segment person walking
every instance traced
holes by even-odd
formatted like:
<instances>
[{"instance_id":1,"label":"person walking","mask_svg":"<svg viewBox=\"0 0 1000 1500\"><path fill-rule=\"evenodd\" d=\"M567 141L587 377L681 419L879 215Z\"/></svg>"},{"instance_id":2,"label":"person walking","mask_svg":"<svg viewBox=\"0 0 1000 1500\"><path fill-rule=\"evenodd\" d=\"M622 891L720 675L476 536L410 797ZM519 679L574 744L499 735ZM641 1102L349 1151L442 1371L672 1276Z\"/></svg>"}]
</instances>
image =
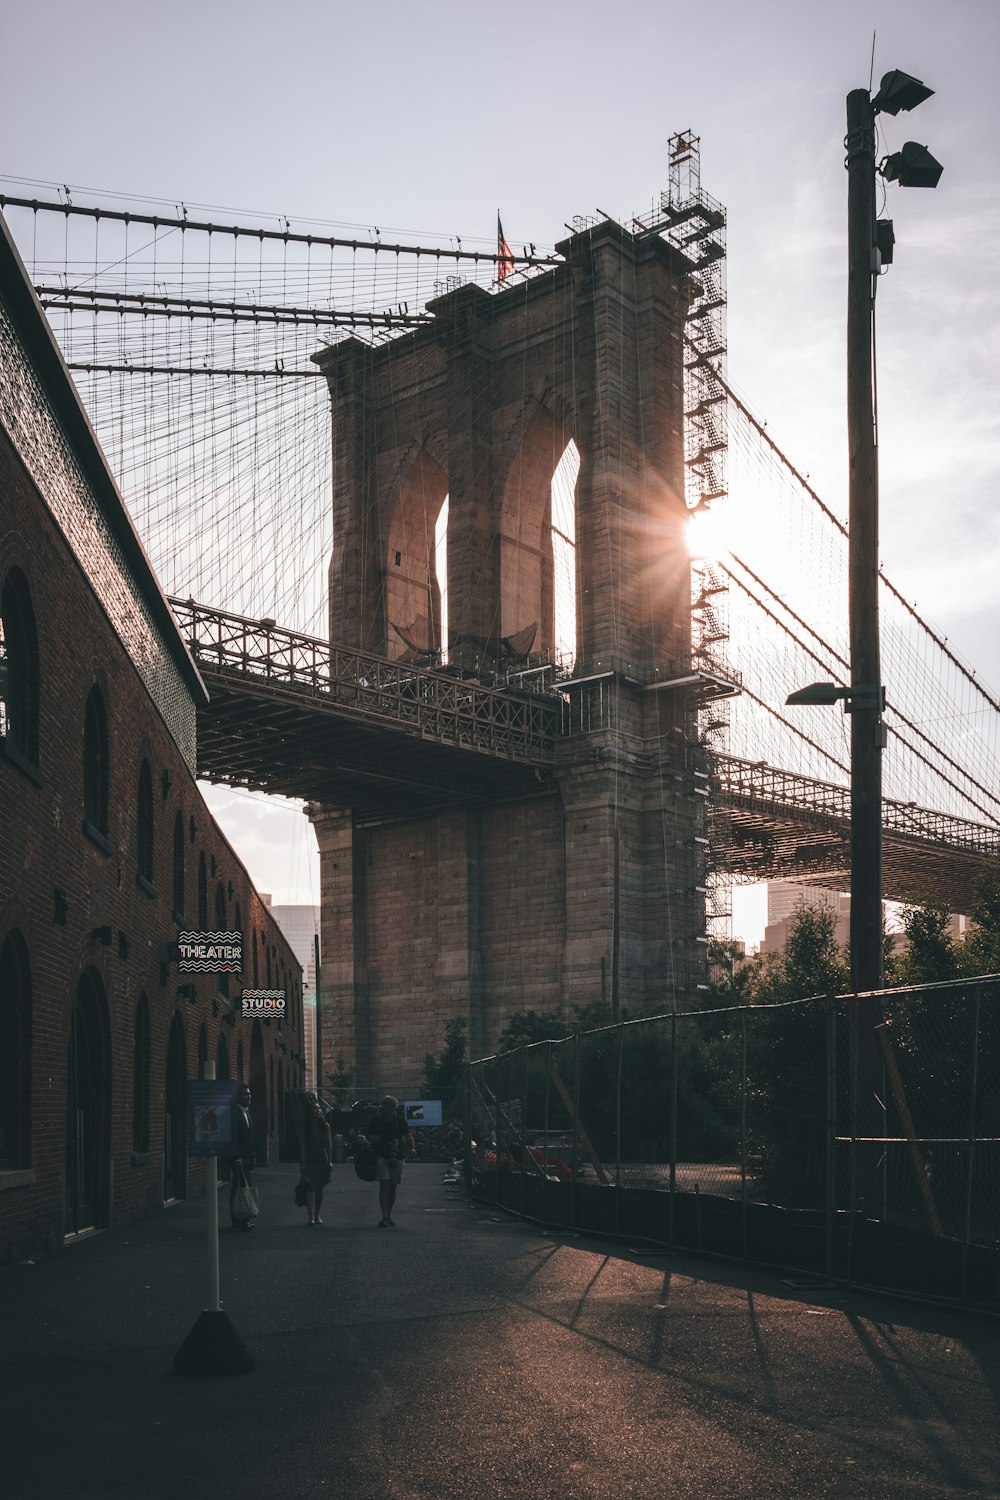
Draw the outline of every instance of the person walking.
<instances>
[{"instance_id":1,"label":"person walking","mask_svg":"<svg viewBox=\"0 0 1000 1500\"><path fill-rule=\"evenodd\" d=\"M242 1083L237 1092L237 1100L233 1109L237 1154L228 1159L231 1174L230 1193L230 1205L231 1225L233 1229L251 1230L254 1226L252 1219L237 1221L234 1210L236 1196L244 1181L252 1186L250 1175L256 1164L252 1121L250 1113L251 1091L248 1085Z\"/></svg>"},{"instance_id":2,"label":"person walking","mask_svg":"<svg viewBox=\"0 0 1000 1500\"><path fill-rule=\"evenodd\" d=\"M381 1216L378 1228L396 1227L391 1216L402 1175L404 1154L416 1156L415 1138L405 1120L397 1098L387 1095L383 1099L378 1113L368 1127L367 1138L375 1154Z\"/></svg>"},{"instance_id":3,"label":"person walking","mask_svg":"<svg viewBox=\"0 0 1000 1500\"><path fill-rule=\"evenodd\" d=\"M322 1224L323 1220L320 1216L324 1188L331 1181L332 1139L330 1127L319 1101L315 1099L306 1105L300 1138L300 1167L302 1178L307 1182L306 1203L309 1225Z\"/></svg>"}]
</instances>

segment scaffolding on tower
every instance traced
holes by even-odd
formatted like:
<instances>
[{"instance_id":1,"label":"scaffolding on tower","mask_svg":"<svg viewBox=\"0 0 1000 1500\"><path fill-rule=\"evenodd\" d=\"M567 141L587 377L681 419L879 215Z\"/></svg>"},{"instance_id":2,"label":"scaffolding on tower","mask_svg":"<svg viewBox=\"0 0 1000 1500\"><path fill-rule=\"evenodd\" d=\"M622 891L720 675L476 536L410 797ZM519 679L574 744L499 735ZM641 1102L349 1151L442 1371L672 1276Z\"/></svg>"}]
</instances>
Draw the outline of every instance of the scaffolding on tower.
<instances>
[{"instance_id":1,"label":"scaffolding on tower","mask_svg":"<svg viewBox=\"0 0 1000 1500\"><path fill-rule=\"evenodd\" d=\"M691 264L691 296L686 319L684 385L686 503L692 515L709 510L727 499L728 406L726 384L726 212L724 206L702 190L700 176L700 139L688 129L669 138L668 188L661 193L659 231ZM734 677L728 657L729 627L727 577L716 560L708 556L692 560L692 664L715 680L732 681ZM709 826L705 872L707 929L710 936L729 936L731 920L730 890L713 869L711 852L715 842ZM711 757L728 748L728 696L707 696L698 704L699 738Z\"/></svg>"}]
</instances>

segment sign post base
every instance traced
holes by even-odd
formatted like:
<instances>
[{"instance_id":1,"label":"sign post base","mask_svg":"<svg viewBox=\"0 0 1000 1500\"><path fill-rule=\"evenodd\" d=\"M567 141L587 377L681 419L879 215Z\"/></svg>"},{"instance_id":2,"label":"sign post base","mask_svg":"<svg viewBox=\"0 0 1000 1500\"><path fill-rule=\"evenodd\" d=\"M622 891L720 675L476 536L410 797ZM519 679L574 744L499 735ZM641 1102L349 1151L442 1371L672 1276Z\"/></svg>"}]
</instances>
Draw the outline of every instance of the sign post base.
<instances>
[{"instance_id":1,"label":"sign post base","mask_svg":"<svg viewBox=\"0 0 1000 1500\"><path fill-rule=\"evenodd\" d=\"M201 1313L175 1357L174 1372L179 1375L196 1376L215 1376L247 1373L254 1369L254 1358L224 1311L218 1310L206 1310Z\"/></svg>"}]
</instances>

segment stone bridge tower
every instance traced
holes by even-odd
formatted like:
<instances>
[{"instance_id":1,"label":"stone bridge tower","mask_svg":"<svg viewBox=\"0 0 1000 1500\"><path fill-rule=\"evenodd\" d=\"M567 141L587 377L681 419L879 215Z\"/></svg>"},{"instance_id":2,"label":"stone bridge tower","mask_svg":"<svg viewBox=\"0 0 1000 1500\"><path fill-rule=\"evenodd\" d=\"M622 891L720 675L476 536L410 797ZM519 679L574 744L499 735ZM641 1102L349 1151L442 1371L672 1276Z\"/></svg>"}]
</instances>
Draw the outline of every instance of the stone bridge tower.
<instances>
[{"instance_id":1,"label":"stone bridge tower","mask_svg":"<svg viewBox=\"0 0 1000 1500\"><path fill-rule=\"evenodd\" d=\"M633 235L608 220L561 243L564 265L492 295L468 283L429 303L434 322L378 347L347 339L317 356L331 392L333 435L333 553L329 571L331 640L391 657L445 647L452 672L555 648L552 474L570 442L580 455L575 497L576 657L569 680L561 680L563 726L554 777L531 795L382 821L360 819L349 807L313 807L321 858L323 1073L340 1057L356 1070L356 1088L421 1096L423 1055L441 1050L445 1019L467 1017L471 1055L492 1050L508 1016L526 1008L564 1013L604 998L611 1014L687 1007L705 970L704 805L692 684L690 572L684 534L683 339L690 266L655 234ZM447 496L447 638L441 641L442 598L435 567L435 524Z\"/></svg>"}]
</instances>

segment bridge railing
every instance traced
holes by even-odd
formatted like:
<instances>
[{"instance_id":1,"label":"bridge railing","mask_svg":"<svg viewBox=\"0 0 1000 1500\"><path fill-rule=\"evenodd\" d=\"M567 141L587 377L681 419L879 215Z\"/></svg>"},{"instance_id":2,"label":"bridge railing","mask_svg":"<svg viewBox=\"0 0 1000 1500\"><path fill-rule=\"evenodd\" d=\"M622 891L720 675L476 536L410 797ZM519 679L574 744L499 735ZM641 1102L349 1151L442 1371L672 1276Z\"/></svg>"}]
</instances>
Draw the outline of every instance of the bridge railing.
<instances>
[{"instance_id":1,"label":"bridge railing","mask_svg":"<svg viewBox=\"0 0 1000 1500\"><path fill-rule=\"evenodd\" d=\"M193 657L205 674L215 674L310 698L316 705L373 722L385 722L421 738L534 765L550 765L559 728L559 702L531 694L497 690L455 670L420 668L364 651L335 647L323 640L284 630L269 620L255 620L200 605L191 600L169 600Z\"/></svg>"},{"instance_id":2,"label":"bridge railing","mask_svg":"<svg viewBox=\"0 0 1000 1500\"><path fill-rule=\"evenodd\" d=\"M990 976L952 983L762 1006L662 1015L525 1047L468 1065L466 1169L475 1194L532 1219L569 1229L609 1233L801 1271L834 1281L880 1287L1000 1311L1000 977Z\"/></svg>"},{"instance_id":3,"label":"bridge railing","mask_svg":"<svg viewBox=\"0 0 1000 1500\"><path fill-rule=\"evenodd\" d=\"M796 808L848 824L850 820L850 791L848 786L807 777L759 762L753 762L715 753L712 758L715 791L725 797L785 808ZM967 820L911 803L883 799L883 827L890 832L923 840L933 840L1000 858L1000 828Z\"/></svg>"}]
</instances>

